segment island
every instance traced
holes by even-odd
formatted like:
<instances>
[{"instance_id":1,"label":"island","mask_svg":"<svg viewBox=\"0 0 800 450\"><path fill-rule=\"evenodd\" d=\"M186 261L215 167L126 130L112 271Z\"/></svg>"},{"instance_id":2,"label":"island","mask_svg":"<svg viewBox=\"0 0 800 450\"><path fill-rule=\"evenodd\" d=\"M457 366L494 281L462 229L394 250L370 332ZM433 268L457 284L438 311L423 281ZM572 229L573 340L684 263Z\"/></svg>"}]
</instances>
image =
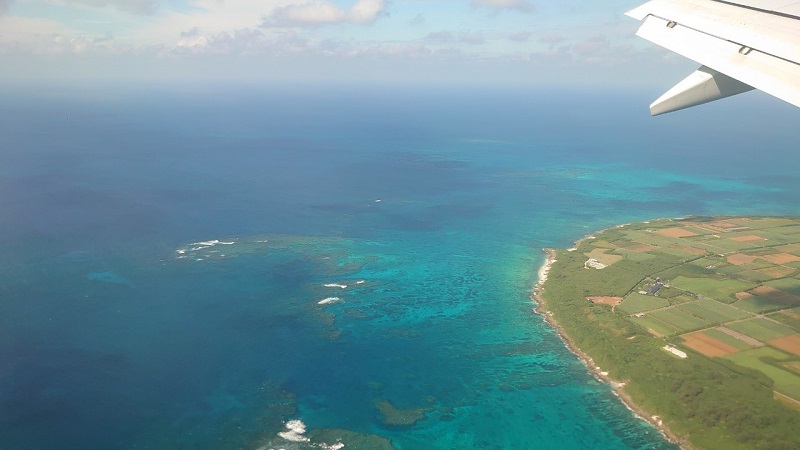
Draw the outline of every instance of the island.
<instances>
[{"instance_id":1,"label":"island","mask_svg":"<svg viewBox=\"0 0 800 450\"><path fill-rule=\"evenodd\" d=\"M570 349L584 361L595 376L611 385L617 394L636 414L660 428L666 437L686 449L800 449L800 334L800 217L688 217L622 225L583 238L568 250L544 249L548 255L533 296L539 313L554 327Z\"/></svg>"}]
</instances>

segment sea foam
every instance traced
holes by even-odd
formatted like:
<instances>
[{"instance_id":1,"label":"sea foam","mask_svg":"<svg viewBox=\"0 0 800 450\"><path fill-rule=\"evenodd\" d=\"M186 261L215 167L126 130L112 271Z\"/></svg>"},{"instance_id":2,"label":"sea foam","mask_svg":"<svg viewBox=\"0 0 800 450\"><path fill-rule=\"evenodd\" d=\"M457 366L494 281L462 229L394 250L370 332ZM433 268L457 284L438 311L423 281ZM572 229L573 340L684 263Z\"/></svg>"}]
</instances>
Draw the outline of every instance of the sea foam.
<instances>
[{"instance_id":1,"label":"sea foam","mask_svg":"<svg viewBox=\"0 0 800 450\"><path fill-rule=\"evenodd\" d=\"M235 244L235 241L227 242L220 241L215 239L216 240L197 242L190 245L197 245L206 247L210 247L218 244L221 245L231 245Z\"/></svg>"},{"instance_id":2,"label":"sea foam","mask_svg":"<svg viewBox=\"0 0 800 450\"><path fill-rule=\"evenodd\" d=\"M300 420L291 420L286 423L286 427L287 431L281 432L278 433L278 436L286 440L294 442L307 442L311 440L303 435L306 431L306 427L304 423Z\"/></svg>"},{"instance_id":3,"label":"sea foam","mask_svg":"<svg viewBox=\"0 0 800 450\"><path fill-rule=\"evenodd\" d=\"M335 303L341 301L341 298L337 297L328 297L319 301L318 302L319 305L326 305Z\"/></svg>"}]
</instances>

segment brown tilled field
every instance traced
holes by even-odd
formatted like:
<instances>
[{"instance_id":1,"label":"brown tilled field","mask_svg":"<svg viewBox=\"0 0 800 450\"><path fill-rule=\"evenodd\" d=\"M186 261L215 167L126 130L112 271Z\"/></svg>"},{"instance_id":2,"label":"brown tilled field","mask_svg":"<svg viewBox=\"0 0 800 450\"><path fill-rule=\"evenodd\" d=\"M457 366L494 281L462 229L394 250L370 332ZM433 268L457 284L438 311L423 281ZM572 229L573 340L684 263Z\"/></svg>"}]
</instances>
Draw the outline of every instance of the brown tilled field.
<instances>
[{"instance_id":1,"label":"brown tilled field","mask_svg":"<svg viewBox=\"0 0 800 450\"><path fill-rule=\"evenodd\" d=\"M775 264L783 264L800 261L800 257L792 254L786 253L777 253L779 254L766 255L761 257L764 259Z\"/></svg>"},{"instance_id":2,"label":"brown tilled field","mask_svg":"<svg viewBox=\"0 0 800 450\"><path fill-rule=\"evenodd\" d=\"M731 240L739 242L751 242L765 240L762 237L754 235L746 235L748 236L743 236L735 237L731 238Z\"/></svg>"},{"instance_id":3,"label":"brown tilled field","mask_svg":"<svg viewBox=\"0 0 800 450\"><path fill-rule=\"evenodd\" d=\"M727 258L727 262L734 265L740 265L749 264L755 261L758 258L754 256L737 253L738 254L729 255Z\"/></svg>"},{"instance_id":4,"label":"brown tilled field","mask_svg":"<svg viewBox=\"0 0 800 450\"><path fill-rule=\"evenodd\" d=\"M673 227L669 228L658 230L658 233L665 236L673 238L677 238L695 236L699 235L682 227Z\"/></svg>"},{"instance_id":5,"label":"brown tilled field","mask_svg":"<svg viewBox=\"0 0 800 450\"><path fill-rule=\"evenodd\" d=\"M685 346L690 348L708 357L720 357L735 353L738 351L735 347L713 338L701 332L696 332L682 336Z\"/></svg>"},{"instance_id":6,"label":"brown tilled field","mask_svg":"<svg viewBox=\"0 0 800 450\"><path fill-rule=\"evenodd\" d=\"M780 266L773 266L775 267L770 267L758 270L760 272L772 278L783 278L788 276L794 273L796 269L790 267Z\"/></svg>"},{"instance_id":7,"label":"brown tilled field","mask_svg":"<svg viewBox=\"0 0 800 450\"><path fill-rule=\"evenodd\" d=\"M767 343L772 346L798 356L800 356L800 335L794 334L772 340Z\"/></svg>"}]
</instances>

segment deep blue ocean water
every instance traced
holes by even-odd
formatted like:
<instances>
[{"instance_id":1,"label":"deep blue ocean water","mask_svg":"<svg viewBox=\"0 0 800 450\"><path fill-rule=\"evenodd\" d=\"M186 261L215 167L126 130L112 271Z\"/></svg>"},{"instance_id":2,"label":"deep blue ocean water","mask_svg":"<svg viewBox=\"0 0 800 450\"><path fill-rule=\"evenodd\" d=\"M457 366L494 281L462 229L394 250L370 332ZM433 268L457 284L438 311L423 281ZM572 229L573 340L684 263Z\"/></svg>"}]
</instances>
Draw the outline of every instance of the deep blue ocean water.
<instances>
[{"instance_id":1,"label":"deep blue ocean water","mask_svg":"<svg viewBox=\"0 0 800 450\"><path fill-rule=\"evenodd\" d=\"M0 91L0 443L8 449L319 448L319 442L292 442L279 435L290 420L301 420L308 430L343 429L389 439L398 449L675 448L623 406L607 386L597 382L534 311L530 297L545 246L568 246L583 235L618 223L691 214L797 214L800 201L795 109L758 94L654 119L645 110L654 92L552 89L319 86L286 86L272 88L192 86L118 88L8 87ZM415 424L388 424L379 407L387 405L424 413ZM329 432L327 445L343 435L346 449L353 437Z\"/></svg>"}]
</instances>

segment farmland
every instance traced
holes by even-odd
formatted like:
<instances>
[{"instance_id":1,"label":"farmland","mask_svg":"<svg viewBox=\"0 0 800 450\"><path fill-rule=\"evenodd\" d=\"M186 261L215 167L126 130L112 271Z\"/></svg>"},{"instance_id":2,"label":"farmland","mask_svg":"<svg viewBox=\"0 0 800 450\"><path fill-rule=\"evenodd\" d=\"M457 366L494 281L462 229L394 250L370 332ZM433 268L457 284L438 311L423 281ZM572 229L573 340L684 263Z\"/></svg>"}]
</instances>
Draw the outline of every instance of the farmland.
<instances>
[{"instance_id":1,"label":"farmland","mask_svg":"<svg viewBox=\"0 0 800 450\"><path fill-rule=\"evenodd\" d=\"M670 428L696 448L800 447L800 438L789 432L800 424L800 218L717 217L711 218L664 219L612 228L583 239L572 250L555 252L556 261L539 295L543 308L550 312L573 344L592 357L594 362L627 384L625 390L635 401L666 420ZM747 412L749 407L775 419L768 424ZM613 295L618 300L612 303L592 302L591 298ZM585 263L591 258L603 262L599 267ZM676 354L661 350L665 346L679 350Z\"/></svg>"}]
</instances>

